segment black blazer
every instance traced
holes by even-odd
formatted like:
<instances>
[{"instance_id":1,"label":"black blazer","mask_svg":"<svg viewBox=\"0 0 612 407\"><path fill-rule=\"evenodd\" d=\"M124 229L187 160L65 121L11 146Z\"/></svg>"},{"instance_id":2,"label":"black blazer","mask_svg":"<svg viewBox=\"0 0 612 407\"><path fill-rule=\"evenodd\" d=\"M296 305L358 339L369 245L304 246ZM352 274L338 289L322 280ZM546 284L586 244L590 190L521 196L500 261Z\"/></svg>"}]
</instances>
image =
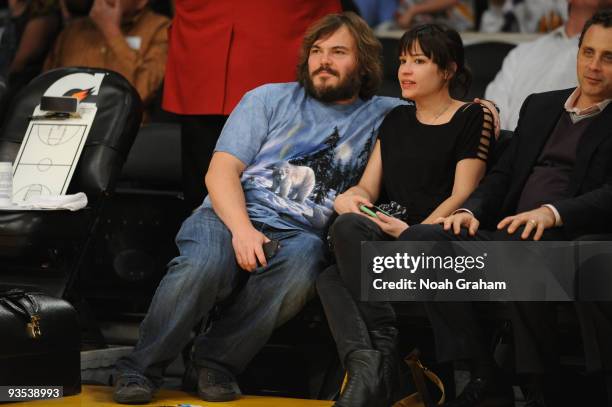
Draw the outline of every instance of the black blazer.
<instances>
[{"instance_id":1,"label":"black blazer","mask_svg":"<svg viewBox=\"0 0 612 407\"><path fill-rule=\"evenodd\" d=\"M514 215L524 186L546 142L552 133L564 109L564 103L574 90L570 89L530 95L522 105L517 127L509 145L499 161L465 203L463 207L471 210L485 228L493 228L504 217ZM612 231L612 102L588 126L578 145L575 165L572 172L568 189L570 198L550 203L558 210L563 221L566 235L572 239L580 235L596 233L608 233Z\"/></svg>"}]
</instances>

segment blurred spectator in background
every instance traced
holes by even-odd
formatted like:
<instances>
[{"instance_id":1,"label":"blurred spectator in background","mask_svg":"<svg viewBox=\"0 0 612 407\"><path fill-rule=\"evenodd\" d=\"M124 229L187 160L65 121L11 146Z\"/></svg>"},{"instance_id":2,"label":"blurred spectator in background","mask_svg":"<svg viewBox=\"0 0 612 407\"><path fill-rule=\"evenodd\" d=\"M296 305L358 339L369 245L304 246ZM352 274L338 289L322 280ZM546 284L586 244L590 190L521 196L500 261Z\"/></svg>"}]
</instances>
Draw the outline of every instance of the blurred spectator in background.
<instances>
[{"instance_id":1,"label":"blurred spectator in background","mask_svg":"<svg viewBox=\"0 0 612 407\"><path fill-rule=\"evenodd\" d=\"M443 23L460 32L474 29L475 17L473 4L471 0L401 0L397 18L397 22L400 28L407 29L411 26L426 23L436 22Z\"/></svg>"},{"instance_id":2,"label":"blurred spectator in background","mask_svg":"<svg viewBox=\"0 0 612 407\"><path fill-rule=\"evenodd\" d=\"M44 65L45 70L59 67L80 66L103 68L115 71L124 76L137 90L146 106L163 81L168 45L168 28L170 21L167 17L156 14L148 8L148 0L95 0L88 17L71 20L60 34Z\"/></svg>"},{"instance_id":3,"label":"blurred spectator in background","mask_svg":"<svg viewBox=\"0 0 612 407\"><path fill-rule=\"evenodd\" d=\"M296 69L301 41L307 27L322 16L342 10L338 0L301 1L297 0L271 0L264 2L242 0L226 1L207 1L175 0L175 14L172 24L162 106L165 110L181 115L182 168L185 199L188 206L193 209L201 204L207 192L203 181L217 140L227 118L244 93L266 83L295 81Z\"/></svg>"},{"instance_id":4,"label":"blurred spectator in background","mask_svg":"<svg viewBox=\"0 0 612 407\"><path fill-rule=\"evenodd\" d=\"M59 0L59 4L62 16L63 27L65 27L71 20L83 17L87 17L89 14L93 5L94 0Z\"/></svg>"},{"instance_id":5,"label":"blurred spectator in background","mask_svg":"<svg viewBox=\"0 0 612 407\"><path fill-rule=\"evenodd\" d=\"M501 128L511 130L515 128L517 124L520 108L528 95L541 92L562 89L576 86L577 82L575 69L577 55L578 37L586 21L599 9L612 6L612 0L568 0L568 19L565 25L546 35L532 42L520 44L507 55L501 69L495 78L488 86L485 93L486 99L495 100L501 110Z\"/></svg>"},{"instance_id":6,"label":"blurred spectator in background","mask_svg":"<svg viewBox=\"0 0 612 407\"><path fill-rule=\"evenodd\" d=\"M0 39L0 76L5 78L9 86L8 93L13 94L40 72L45 57L61 25L61 15L57 0L8 0L9 12L4 22L2 35Z\"/></svg>"},{"instance_id":7,"label":"blurred spectator in background","mask_svg":"<svg viewBox=\"0 0 612 407\"><path fill-rule=\"evenodd\" d=\"M549 32L561 26L567 19L567 5L566 0L489 0L489 7L483 14L480 27L480 32L521 32L526 33L543 32Z\"/></svg>"},{"instance_id":8,"label":"blurred spectator in background","mask_svg":"<svg viewBox=\"0 0 612 407\"><path fill-rule=\"evenodd\" d=\"M371 27L375 27L382 23L394 21L398 5L398 0L353 0L354 4L356 7L359 14Z\"/></svg>"}]
</instances>

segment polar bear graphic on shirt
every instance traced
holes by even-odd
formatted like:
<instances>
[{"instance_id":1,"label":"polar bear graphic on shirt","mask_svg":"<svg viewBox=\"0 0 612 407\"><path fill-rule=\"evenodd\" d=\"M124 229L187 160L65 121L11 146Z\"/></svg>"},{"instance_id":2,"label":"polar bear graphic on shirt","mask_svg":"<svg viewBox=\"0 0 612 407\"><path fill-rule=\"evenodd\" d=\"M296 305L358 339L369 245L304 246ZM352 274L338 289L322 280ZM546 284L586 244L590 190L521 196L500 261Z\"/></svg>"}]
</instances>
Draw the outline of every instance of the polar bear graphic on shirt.
<instances>
[{"instance_id":1,"label":"polar bear graphic on shirt","mask_svg":"<svg viewBox=\"0 0 612 407\"><path fill-rule=\"evenodd\" d=\"M302 204L312 192L315 186L315 173L310 167L293 165L286 162L272 166L272 185L269 189L283 198L290 199Z\"/></svg>"}]
</instances>

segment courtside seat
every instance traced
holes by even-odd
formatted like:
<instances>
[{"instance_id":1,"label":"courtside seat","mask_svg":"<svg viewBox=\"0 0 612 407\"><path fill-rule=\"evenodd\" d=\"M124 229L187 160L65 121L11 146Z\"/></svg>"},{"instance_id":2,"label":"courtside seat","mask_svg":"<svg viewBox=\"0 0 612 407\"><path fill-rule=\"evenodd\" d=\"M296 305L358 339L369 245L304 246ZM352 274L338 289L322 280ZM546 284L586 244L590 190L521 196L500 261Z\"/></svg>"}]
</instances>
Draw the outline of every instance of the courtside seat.
<instances>
[{"instance_id":1,"label":"courtside seat","mask_svg":"<svg viewBox=\"0 0 612 407\"><path fill-rule=\"evenodd\" d=\"M97 225L100 212L105 202L110 195L139 128L142 114L142 104L136 91L124 77L112 71L88 68L59 68L45 73L32 80L13 100L0 132L0 161L14 161L17 155L29 123L29 118L47 88L61 78L74 73L105 74L96 100L97 112L67 193L85 192L88 199L88 207L79 211L0 211L0 288L9 288L19 286L41 290L56 296L63 295L68 285L75 275L84 257Z\"/></svg>"}]
</instances>

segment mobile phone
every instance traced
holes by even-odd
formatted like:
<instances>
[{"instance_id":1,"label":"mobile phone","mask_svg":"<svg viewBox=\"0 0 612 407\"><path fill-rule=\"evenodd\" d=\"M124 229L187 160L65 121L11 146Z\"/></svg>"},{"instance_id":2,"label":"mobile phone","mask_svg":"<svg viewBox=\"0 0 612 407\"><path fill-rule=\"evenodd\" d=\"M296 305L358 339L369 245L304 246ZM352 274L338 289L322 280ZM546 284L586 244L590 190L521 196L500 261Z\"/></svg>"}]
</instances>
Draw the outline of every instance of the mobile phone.
<instances>
[{"instance_id":1,"label":"mobile phone","mask_svg":"<svg viewBox=\"0 0 612 407\"><path fill-rule=\"evenodd\" d=\"M270 241L263 244L262 247L266 260L269 260L275 256L275 255L278 251L280 247L280 242L277 240L270 240Z\"/></svg>"},{"instance_id":2,"label":"mobile phone","mask_svg":"<svg viewBox=\"0 0 612 407\"><path fill-rule=\"evenodd\" d=\"M370 209L370 208L365 205L361 205L359 208L362 212L372 217L377 217L376 213Z\"/></svg>"},{"instance_id":3,"label":"mobile phone","mask_svg":"<svg viewBox=\"0 0 612 407\"><path fill-rule=\"evenodd\" d=\"M361 205L359 209L363 212L372 217L377 217L376 212L377 211L382 213L386 215L387 216L391 216L390 214L376 206L368 207L364 205Z\"/></svg>"}]
</instances>

